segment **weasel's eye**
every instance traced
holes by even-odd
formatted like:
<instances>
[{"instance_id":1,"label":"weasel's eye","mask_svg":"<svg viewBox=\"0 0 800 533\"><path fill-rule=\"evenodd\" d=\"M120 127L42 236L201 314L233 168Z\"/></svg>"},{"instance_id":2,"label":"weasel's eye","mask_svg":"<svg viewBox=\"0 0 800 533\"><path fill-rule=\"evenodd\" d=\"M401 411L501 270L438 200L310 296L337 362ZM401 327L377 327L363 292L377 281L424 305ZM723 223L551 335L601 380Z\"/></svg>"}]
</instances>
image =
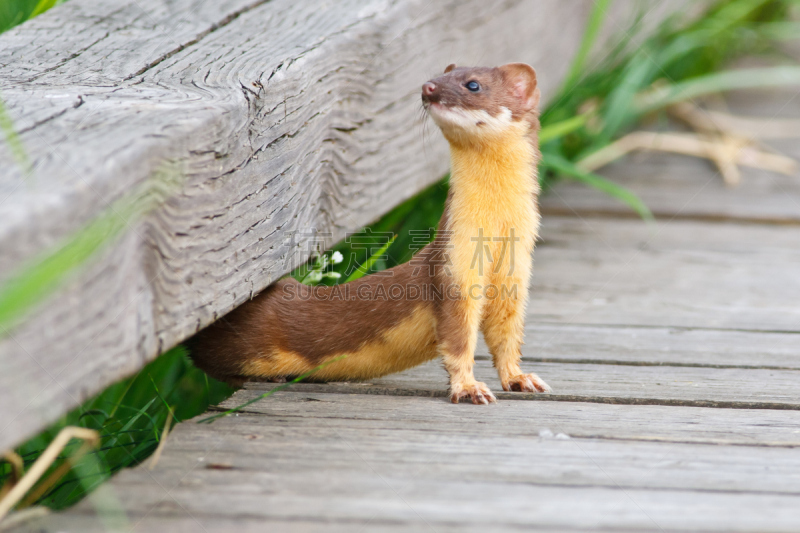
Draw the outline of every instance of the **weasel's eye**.
<instances>
[{"instance_id":1,"label":"weasel's eye","mask_svg":"<svg viewBox=\"0 0 800 533\"><path fill-rule=\"evenodd\" d=\"M469 91L473 92L477 92L480 90L480 86L478 82L474 81L470 81L465 84L465 86Z\"/></svg>"}]
</instances>

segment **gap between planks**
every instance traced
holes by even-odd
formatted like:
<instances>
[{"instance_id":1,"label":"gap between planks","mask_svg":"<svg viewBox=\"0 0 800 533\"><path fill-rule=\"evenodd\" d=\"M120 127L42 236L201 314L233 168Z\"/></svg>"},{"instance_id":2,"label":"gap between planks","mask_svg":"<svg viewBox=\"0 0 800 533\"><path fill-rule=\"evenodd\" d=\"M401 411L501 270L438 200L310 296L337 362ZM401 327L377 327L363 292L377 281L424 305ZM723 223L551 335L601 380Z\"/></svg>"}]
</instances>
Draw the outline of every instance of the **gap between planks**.
<instances>
[{"instance_id":1,"label":"gap between planks","mask_svg":"<svg viewBox=\"0 0 800 533\"><path fill-rule=\"evenodd\" d=\"M685 213L662 210L653 210L652 213L657 222L683 221L726 224L730 223L760 225L789 226L800 226L800 219L785 217L753 216L742 216L718 214ZM547 206L539 209L543 216L576 217L629 220L641 220L641 216L635 212L631 212L612 208L606 209L595 209Z\"/></svg>"},{"instance_id":2,"label":"gap between planks","mask_svg":"<svg viewBox=\"0 0 800 533\"><path fill-rule=\"evenodd\" d=\"M255 2L245 6L229 14L224 18L218 22L213 24L207 29L185 43L179 44L174 48L168 51L143 67L135 73L125 77L123 81L127 81L142 75L166 60L185 49L195 45L209 35L220 29L225 27L242 15L251 11L270 1L271 0L258 0Z\"/></svg>"},{"instance_id":3,"label":"gap between planks","mask_svg":"<svg viewBox=\"0 0 800 533\"><path fill-rule=\"evenodd\" d=\"M534 324L528 324L528 327L533 326L579 327L594 328L626 328L646 330L655 330L664 329L680 331L712 332L733 333L777 334L800 335L800 330L796 329L756 329L736 327L690 326L678 325L611 323L590 323L572 322L566 323L555 321L551 321L536 319ZM536 295L531 295L532 299Z\"/></svg>"},{"instance_id":4,"label":"gap between planks","mask_svg":"<svg viewBox=\"0 0 800 533\"><path fill-rule=\"evenodd\" d=\"M568 438L573 439L651 443L674 444L689 444L696 445L776 448L800 448L800 442L788 441L739 441L727 439L701 438L677 438L666 436L654 436L634 435L616 436L600 433L575 434L571 431ZM250 408L245 408L238 412L239 418L248 417L257 420L264 418L270 419L271 427L278 428L290 427L297 429L297 420L313 418L316 424L322 420L326 421L337 420L350 422L367 420L377 422L387 422L386 418L371 418L367 419L350 416L323 415L311 417L283 412L272 413ZM324 401L315 399L300 391L284 391L290 394L301 396L307 401ZM396 427L383 429L408 429L405 421L399 421ZM228 409L217 406L211 406L208 411L215 412L223 412ZM437 427L428 431L441 432L443 428ZM291 424L284 426L279 423L290 421L286 419L291 419ZM336 395L336 393L324 393L320 395Z\"/></svg>"},{"instance_id":5,"label":"gap between planks","mask_svg":"<svg viewBox=\"0 0 800 533\"><path fill-rule=\"evenodd\" d=\"M664 361L632 361L609 359L593 359L589 358L581 359L558 358L523 356L521 361L532 363L578 364L591 364L621 366L673 367L698 368L721 369L767 370L794 371L800 371L800 368L789 366L765 365L751 365L688 363ZM475 361L490 361L492 360L490 355L475 355Z\"/></svg>"},{"instance_id":6,"label":"gap between planks","mask_svg":"<svg viewBox=\"0 0 800 533\"><path fill-rule=\"evenodd\" d=\"M712 400L688 400L661 398L627 397L570 394L531 393L492 391L498 400L539 401L594 403L620 405L636 405L730 409L800 410L800 404L775 402ZM302 393L321 393L434 398L448 398L447 390L421 389L410 387L378 386L368 383L296 383L286 390ZM255 382L249 382L244 386L249 390L269 391L280 385ZM223 411L228 410L217 406L210 406L209 411Z\"/></svg>"}]
</instances>

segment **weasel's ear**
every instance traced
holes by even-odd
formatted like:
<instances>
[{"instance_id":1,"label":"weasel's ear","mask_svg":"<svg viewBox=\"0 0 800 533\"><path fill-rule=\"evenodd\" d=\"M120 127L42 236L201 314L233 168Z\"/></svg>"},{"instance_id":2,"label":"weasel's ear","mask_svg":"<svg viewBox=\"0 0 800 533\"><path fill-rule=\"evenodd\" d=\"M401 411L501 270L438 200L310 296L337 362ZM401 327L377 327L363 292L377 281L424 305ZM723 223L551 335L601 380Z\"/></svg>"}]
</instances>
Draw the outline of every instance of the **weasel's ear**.
<instances>
[{"instance_id":1,"label":"weasel's ear","mask_svg":"<svg viewBox=\"0 0 800 533\"><path fill-rule=\"evenodd\" d=\"M524 108L528 111L535 109L538 105L540 97L535 70L527 64L521 63L510 63L497 68L502 71L506 83L515 96L521 100Z\"/></svg>"},{"instance_id":2,"label":"weasel's ear","mask_svg":"<svg viewBox=\"0 0 800 533\"><path fill-rule=\"evenodd\" d=\"M450 72L451 71L456 68L456 65L454 64L450 64L445 68L444 72L445 74Z\"/></svg>"}]
</instances>

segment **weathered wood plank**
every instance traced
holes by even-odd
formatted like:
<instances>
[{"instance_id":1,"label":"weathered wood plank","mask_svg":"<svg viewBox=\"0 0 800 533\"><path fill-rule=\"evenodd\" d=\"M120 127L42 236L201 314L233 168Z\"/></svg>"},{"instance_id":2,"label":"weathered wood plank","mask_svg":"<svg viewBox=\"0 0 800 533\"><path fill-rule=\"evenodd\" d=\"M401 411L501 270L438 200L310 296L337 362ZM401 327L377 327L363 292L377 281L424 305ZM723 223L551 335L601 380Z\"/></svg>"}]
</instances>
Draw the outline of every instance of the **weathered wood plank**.
<instances>
[{"instance_id":1,"label":"weathered wood plank","mask_svg":"<svg viewBox=\"0 0 800 533\"><path fill-rule=\"evenodd\" d=\"M598 362L652 365L675 365L729 367L760 367L800 369L800 336L794 333L756 332L727 330L655 327L627 327L623 326L554 324L537 322L535 318L530 318L527 323L523 359L528 361L559 362L563 361L584 362ZM488 349L482 342L477 351L480 356L488 356Z\"/></svg>"},{"instance_id":2,"label":"weathered wood plank","mask_svg":"<svg viewBox=\"0 0 800 533\"><path fill-rule=\"evenodd\" d=\"M281 519L245 516L222 517L183 513L179 508L171 515L155 514L137 515L129 512L128 518L119 522L124 526L133 526L138 531L167 531L171 533L196 533L200 527L205 532L263 533L266 529L277 531L290 531L294 533L322 532L327 533L350 533L361 530L380 533L431 531L431 524L419 519L392 520L376 516L369 520L359 519L316 519L305 517ZM88 533L107 533L109 518L105 520L95 514L83 514L73 513L68 515L56 514L36 521L35 525L9 528L9 531L19 532L28 531L38 533L44 531L56 531ZM454 524L439 524L435 528L435 532L470 533L486 533L487 525L462 523ZM531 526L516 526L512 524L503 524L503 528L510 531L531 530ZM547 531L554 533L575 533L572 529L548 528ZM645 530L625 530L631 533L637 533Z\"/></svg>"},{"instance_id":3,"label":"weathered wood plank","mask_svg":"<svg viewBox=\"0 0 800 533\"><path fill-rule=\"evenodd\" d=\"M648 225L641 221L592 218L545 217L542 232L543 242L537 247L528 321L569 324L703 328L800 332L800 278L796 275L800 257L796 227L728 223L710 224L677 220Z\"/></svg>"},{"instance_id":4,"label":"weathered wood plank","mask_svg":"<svg viewBox=\"0 0 800 533\"><path fill-rule=\"evenodd\" d=\"M538 436L540 403L513 402L516 413L511 419L497 414L510 409L462 406L463 419L449 406L417 398L403 399L402 410L391 407L395 399L375 399L375 409L366 401L348 402L344 396L284 393L259 406L266 414L233 416L208 425L184 424L175 429L155 470L140 468L123 472L103 489L126 495L118 501L133 523L146 516L163 518L164 523L192 518L201 524L229 524L228 520L261 520L264 526L296 520L308 527L382 525L410 530L421 525L456 530L464 523L486 527L588 530L625 530L790 531L800 525L796 510L800 495L800 463L794 449L787 448L642 442L587 437L563 439ZM599 418L598 411L584 412L580 404L554 404L551 416L580 432L581 421L605 427L604 432L646 430L649 417L662 410L655 427L702 431L701 423L717 417L706 409L594 406L607 412ZM71 531L90 522L95 510L85 501L60 521L30 523L27 530L43 527ZM762 412L728 411L730 424L743 423L736 431L758 435ZM265 416L271 409L281 412L281 403L289 412ZM394 414L401 427L385 421ZM542 416L555 432L553 418ZM775 420L762 420L768 429Z\"/></svg>"},{"instance_id":5,"label":"weathered wood plank","mask_svg":"<svg viewBox=\"0 0 800 533\"><path fill-rule=\"evenodd\" d=\"M441 400L409 397L353 395L330 393L297 392L294 388L287 392L278 392L269 398L247 407L245 413L268 416L260 422L252 418L248 420L274 428L291 428L295 432L322 424L335 427L341 424L359 428L410 429L446 434L463 432L465 427L481 428L481 432L501 437L538 436L542 430L550 430L553 434L564 433L574 438L598 438L616 440L635 440L714 444L785 446L800 446L800 416L796 412L775 410L720 409L670 406L543 402L501 402L484 411L464 403L455 409ZM245 388L218 407L222 409L232 408L254 398L261 390ZM185 430L195 435L205 425Z\"/></svg>"},{"instance_id":6,"label":"weathered wood plank","mask_svg":"<svg viewBox=\"0 0 800 533\"><path fill-rule=\"evenodd\" d=\"M466 478L477 484L493 483L581 486L751 493L790 494L800 497L800 456L795 449L772 447L718 446L657 442L632 442L528 436L496 435L479 426L473 429L460 422L460 431L439 433L410 427L385 429L380 423L360 424L358 428L345 424L328 425L324 419L317 419L317 425L265 427L261 417L241 417L234 423L224 424L217 434L207 440L208 429L187 423L185 433L176 434L171 444L173 453L164 457L157 474L139 468L117 480L116 486L145 486L155 481L165 486L176 486L192 471L215 470L215 464L240 473L228 476L228 482L246 483L251 474L276 474L283 467L291 471L284 478L300 481L305 475L312 479L354 477L379 471L380 475L392 478L420 475L430 481L447 482ZM430 462L435 462L438 472L412 472ZM764 468L780 464L780 468Z\"/></svg>"},{"instance_id":7,"label":"weathered wood plank","mask_svg":"<svg viewBox=\"0 0 800 533\"><path fill-rule=\"evenodd\" d=\"M644 532L683 531L792 532L797 530L796 508L798 500L795 496L681 492L677 491L548 487L521 485L488 484L483 487L461 482L442 483L427 486L413 480L378 479L366 486L367 496L355 499L329 478L324 480L325 498L316 499L298 487L287 497L265 496L274 486L274 477L257 484L252 482L245 485L227 484L211 495L199 493L193 505L185 506L190 490L169 490L156 487L150 491L164 494L157 509L146 514L132 513L128 522L144 530L169 530L177 522L180 531L230 531L230 525L254 528L254 521L261 526L256 531L299 527L298 531L445 531L450 532L495 530L512 531L619 531ZM85 515L73 514L67 516L57 515L45 521L18 528L12 531L68 531L72 532L109 531L103 522ZM239 499L223 517L207 514L201 507L212 509L219 506L220 495L235 494ZM244 496L255 489L263 492L255 496ZM308 479L307 484L316 483L317 479ZM151 493L149 499L154 500L158 497Z\"/></svg>"},{"instance_id":8,"label":"weathered wood plank","mask_svg":"<svg viewBox=\"0 0 800 533\"><path fill-rule=\"evenodd\" d=\"M444 141L432 136L424 147L416 117L419 84L448 63L500 63L519 59L536 65L545 95L552 93L567 68L592 2L521 1L492 5L476 1L440 3L372 0L327 4L281 0L220 3L207 1L75 0L0 36L0 90L37 170L25 181L6 148L0 145L0 281L124 198L153 184L165 161L175 161L177 187L144 218L129 220L122 237L5 336L0 346L0 362L6 370L0 378L0 449L15 443L110 382L130 373L159 353L249 298L308 254L315 241L325 247L443 175L448 163ZM620 28L632 13L621 3L612 19ZM654 20L680 7L671 5L651 11ZM40 38L55 27L65 28L54 40ZM296 247L288 239L291 232L301 233Z\"/></svg>"},{"instance_id":9,"label":"weathered wood plank","mask_svg":"<svg viewBox=\"0 0 800 533\"><path fill-rule=\"evenodd\" d=\"M4 76L0 83L5 88L24 85L31 88L79 85L87 89L95 87L102 92L132 78L179 51L194 44L205 36L263 4L265 0L234 0L222 3L205 1L173 0L166 2L142 2L131 0L81 0L46 12L31 22L18 26L3 36L4 47L0 49L0 61ZM23 113L37 112L34 106L18 108ZM24 114L16 120L25 120Z\"/></svg>"},{"instance_id":10,"label":"weathered wood plank","mask_svg":"<svg viewBox=\"0 0 800 533\"><path fill-rule=\"evenodd\" d=\"M552 363L525 364L523 370L537 372L554 390L549 394L503 392L491 362L485 359L476 361L475 377L489 386L500 400L582 401L587 402L681 405L739 408L800 409L800 391L797 386L798 372L766 369L710 368L664 366L643 366ZM413 395L445 397L448 384L447 374L438 361L434 361L401 373L363 383L297 384L293 386L301 391L332 392L378 395ZM254 384L248 386L259 389L271 389L275 384Z\"/></svg>"}]
</instances>

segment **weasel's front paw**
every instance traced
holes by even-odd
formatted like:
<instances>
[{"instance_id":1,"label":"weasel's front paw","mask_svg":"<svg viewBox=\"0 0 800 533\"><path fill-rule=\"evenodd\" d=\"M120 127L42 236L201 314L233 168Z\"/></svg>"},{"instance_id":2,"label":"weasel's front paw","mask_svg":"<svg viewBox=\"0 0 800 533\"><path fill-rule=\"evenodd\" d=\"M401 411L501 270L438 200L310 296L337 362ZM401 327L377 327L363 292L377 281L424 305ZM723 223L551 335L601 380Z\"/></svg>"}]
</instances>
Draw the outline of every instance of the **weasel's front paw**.
<instances>
[{"instance_id":1,"label":"weasel's front paw","mask_svg":"<svg viewBox=\"0 0 800 533\"><path fill-rule=\"evenodd\" d=\"M466 385L451 385L450 396L451 403L459 403L461 399L469 398L473 404L479 405L481 404L486 405L496 402L496 398L485 384L480 382L476 382Z\"/></svg>"},{"instance_id":2,"label":"weasel's front paw","mask_svg":"<svg viewBox=\"0 0 800 533\"><path fill-rule=\"evenodd\" d=\"M543 380L532 372L531 374L522 374L512 377L506 382L502 383L504 391L529 392L551 392L552 390L550 386Z\"/></svg>"}]
</instances>

